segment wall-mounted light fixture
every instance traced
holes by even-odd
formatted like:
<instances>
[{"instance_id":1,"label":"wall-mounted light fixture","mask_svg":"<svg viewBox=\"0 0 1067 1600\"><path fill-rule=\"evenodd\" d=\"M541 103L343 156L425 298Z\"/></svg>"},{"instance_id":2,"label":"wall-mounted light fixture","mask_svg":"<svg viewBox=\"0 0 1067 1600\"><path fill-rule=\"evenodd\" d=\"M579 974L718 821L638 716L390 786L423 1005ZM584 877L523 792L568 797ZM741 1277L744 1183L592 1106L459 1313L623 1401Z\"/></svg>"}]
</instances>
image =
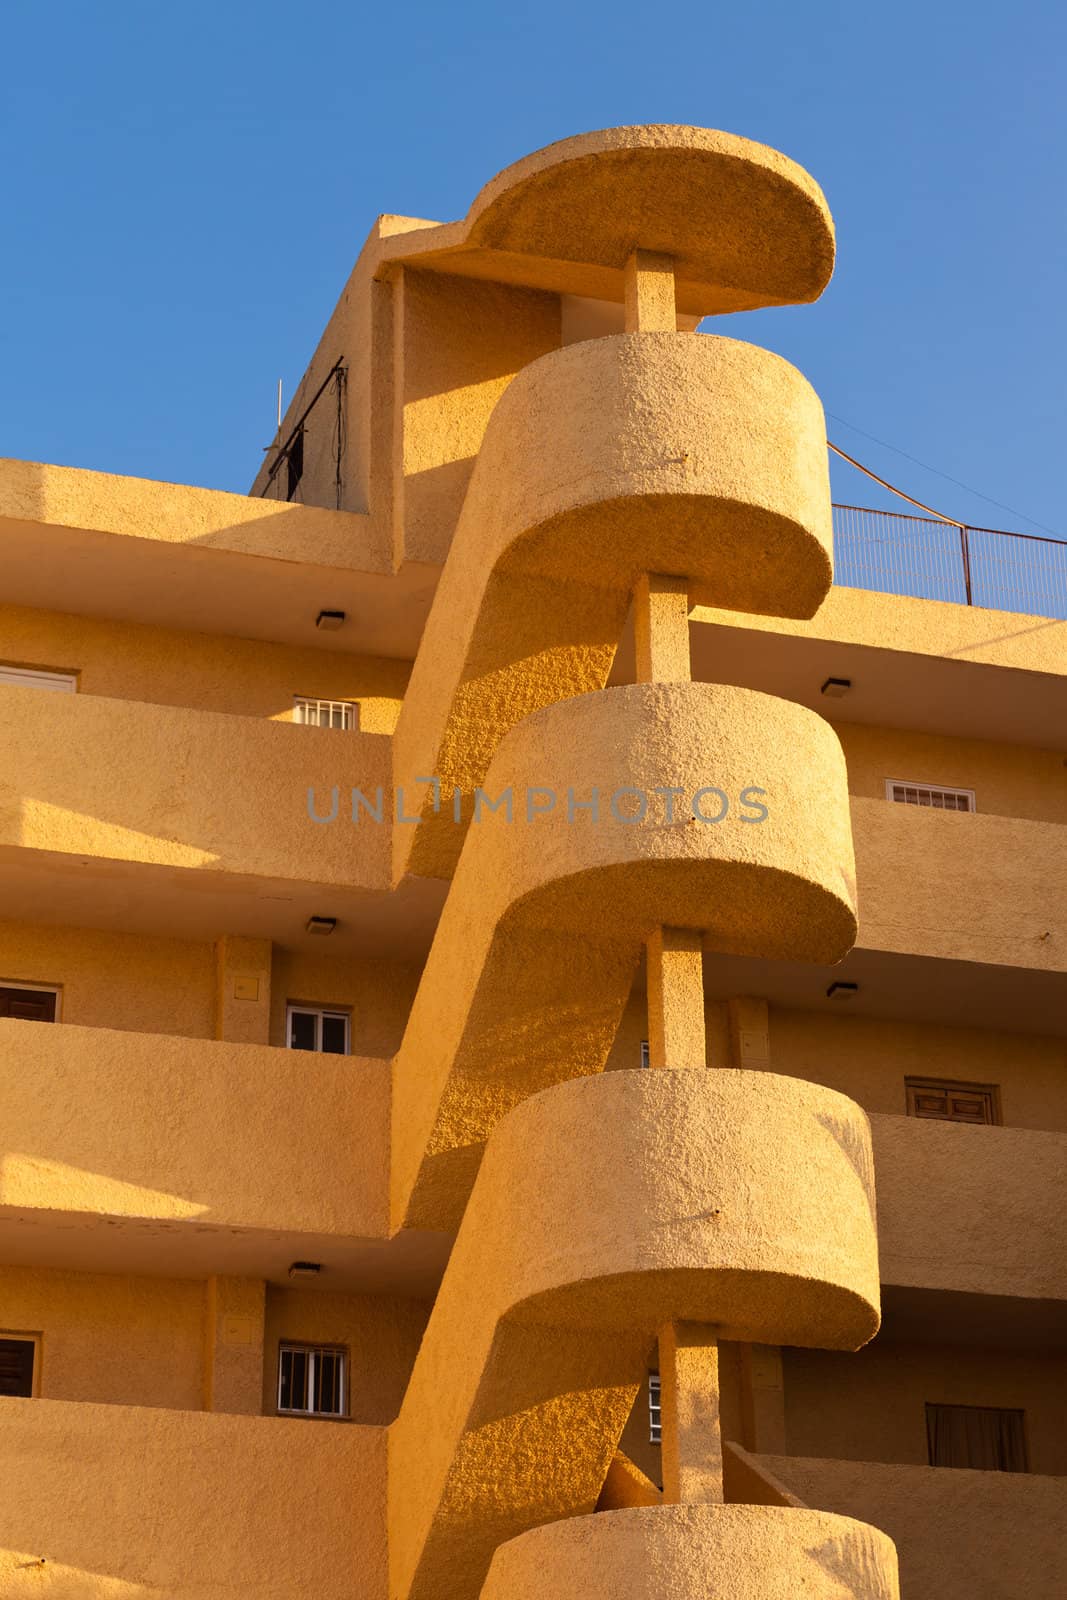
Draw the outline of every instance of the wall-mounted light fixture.
<instances>
[{"instance_id":1,"label":"wall-mounted light fixture","mask_svg":"<svg viewBox=\"0 0 1067 1600\"><path fill-rule=\"evenodd\" d=\"M834 981L826 990L827 998L832 998L845 1000L853 998L858 992L859 986L856 982L840 981Z\"/></svg>"},{"instance_id":2,"label":"wall-mounted light fixture","mask_svg":"<svg viewBox=\"0 0 1067 1600\"><path fill-rule=\"evenodd\" d=\"M310 935L327 936L335 930L337 923L337 918L312 915L308 920L305 926L305 931Z\"/></svg>"},{"instance_id":3,"label":"wall-mounted light fixture","mask_svg":"<svg viewBox=\"0 0 1067 1600\"><path fill-rule=\"evenodd\" d=\"M342 610L323 610L318 613L316 620L316 628L322 631L335 631L339 629L345 624L347 613Z\"/></svg>"},{"instance_id":4,"label":"wall-mounted light fixture","mask_svg":"<svg viewBox=\"0 0 1067 1600\"><path fill-rule=\"evenodd\" d=\"M845 696L852 689L852 680L845 678L829 677L823 683L820 691L823 696L837 698Z\"/></svg>"},{"instance_id":5,"label":"wall-mounted light fixture","mask_svg":"<svg viewBox=\"0 0 1067 1600\"><path fill-rule=\"evenodd\" d=\"M321 1272L321 1263L306 1261L294 1261L288 1268L289 1279L312 1278L317 1277Z\"/></svg>"}]
</instances>

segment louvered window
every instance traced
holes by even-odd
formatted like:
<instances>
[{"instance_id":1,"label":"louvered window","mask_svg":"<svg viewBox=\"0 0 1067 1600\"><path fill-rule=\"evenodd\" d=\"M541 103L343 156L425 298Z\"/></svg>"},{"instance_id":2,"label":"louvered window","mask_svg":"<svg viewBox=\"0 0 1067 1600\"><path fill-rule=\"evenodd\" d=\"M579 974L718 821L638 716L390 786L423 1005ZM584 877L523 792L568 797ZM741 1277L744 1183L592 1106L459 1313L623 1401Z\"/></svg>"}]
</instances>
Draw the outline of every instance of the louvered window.
<instances>
[{"instance_id":1,"label":"louvered window","mask_svg":"<svg viewBox=\"0 0 1067 1600\"><path fill-rule=\"evenodd\" d=\"M896 803L960 812L974 812L976 808L974 790L954 789L899 780L886 780L886 794L888 799Z\"/></svg>"},{"instance_id":2,"label":"louvered window","mask_svg":"<svg viewBox=\"0 0 1067 1600\"><path fill-rule=\"evenodd\" d=\"M36 1345L34 1339L0 1336L0 1397L32 1397L33 1386Z\"/></svg>"},{"instance_id":3,"label":"louvered window","mask_svg":"<svg viewBox=\"0 0 1067 1600\"><path fill-rule=\"evenodd\" d=\"M0 1017L20 1018L26 1020L55 1022L58 996L56 990L0 986Z\"/></svg>"},{"instance_id":4,"label":"louvered window","mask_svg":"<svg viewBox=\"0 0 1067 1600\"><path fill-rule=\"evenodd\" d=\"M961 1082L944 1079L909 1077L905 1079L907 1111L908 1115L923 1118L982 1124L999 1124L1001 1120L998 1085Z\"/></svg>"}]
</instances>

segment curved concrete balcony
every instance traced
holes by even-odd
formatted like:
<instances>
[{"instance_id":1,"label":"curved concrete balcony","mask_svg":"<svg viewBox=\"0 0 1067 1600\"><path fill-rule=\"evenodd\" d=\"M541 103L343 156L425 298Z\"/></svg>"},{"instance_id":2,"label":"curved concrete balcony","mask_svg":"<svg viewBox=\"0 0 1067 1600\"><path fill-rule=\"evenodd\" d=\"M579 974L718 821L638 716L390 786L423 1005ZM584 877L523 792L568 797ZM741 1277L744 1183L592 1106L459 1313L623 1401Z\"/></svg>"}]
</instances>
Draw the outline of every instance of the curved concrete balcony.
<instances>
[{"instance_id":1,"label":"curved concrete balcony","mask_svg":"<svg viewBox=\"0 0 1067 1600\"><path fill-rule=\"evenodd\" d=\"M390 1440L390 1543L394 1600L438 1594L477 1595L495 1548L531 1526L592 1511L645 1371L649 1344L661 1324L680 1318L715 1324L723 1338L849 1349L865 1343L878 1327L878 1262L869 1135L864 1113L843 1095L796 1080L727 1070L610 1073L556 1087L527 1101L495 1128Z\"/></svg>"},{"instance_id":2,"label":"curved concrete balcony","mask_svg":"<svg viewBox=\"0 0 1067 1600\"><path fill-rule=\"evenodd\" d=\"M654 1594L668 1600L816 1600L898 1600L897 1556L892 1541L876 1528L850 1518L806 1509L732 1505L728 1506L672 1506L620 1510L538 1527L498 1548L481 1594L483 1600L551 1600L576 1593L586 1600L642 1600Z\"/></svg>"},{"instance_id":3,"label":"curved concrete balcony","mask_svg":"<svg viewBox=\"0 0 1067 1600\"><path fill-rule=\"evenodd\" d=\"M492 800L511 792L511 814L499 807L473 824L417 994L394 1072L392 1208L395 1226L456 1227L489 1130L503 1113L540 1088L604 1068L646 939L659 924L703 929L707 949L829 963L842 959L854 940L853 869L845 764L835 732L819 716L794 704L744 690L704 684L629 685L549 706L511 731L496 754L485 783ZM755 823L737 799L752 784L765 791L766 819ZM557 797L548 814L530 814L526 797L535 793ZM696 819L691 804L702 790L709 820L729 806L719 823ZM633 818L634 794L647 800L644 816ZM624 788L631 794L612 808L611 795ZM599 791L597 815L588 802Z\"/></svg>"},{"instance_id":4,"label":"curved concrete balcony","mask_svg":"<svg viewBox=\"0 0 1067 1600\"><path fill-rule=\"evenodd\" d=\"M424 819L422 827L398 833L395 869L449 877L457 858L463 827L435 825L425 775L434 774L470 799L505 731L547 704L605 686L636 582L647 571L686 576L709 604L803 618L813 614L831 586L832 538L824 417L815 391L794 368L765 350L724 338L634 332L571 346L532 362L510 384L492 415L415 665L396 735L394 773Z\"/></svg>"},{"instance_id":5,"label":"curved concrete balcony","mask_svg":"<svg viewBox=\"0 0 1067 1600\"><path fill-rule=\"evenodd\" d=\"M353 734L339 741L328 731L245 717L87 695L42 694L36 689L0 686L0 852L51 871L77 857L103 875L134 866L163 872L168 883L186 872L205 889L247 882L326 884L362 889L388 888L388 828L364 828L356 850L348 828L316 826L308 816L308 791L313 787L324 812L334 785L340 787L342 817L351 785L371 794L380 783L388 787L388 741L382 736Z\"/></svg>"}]
</instances>

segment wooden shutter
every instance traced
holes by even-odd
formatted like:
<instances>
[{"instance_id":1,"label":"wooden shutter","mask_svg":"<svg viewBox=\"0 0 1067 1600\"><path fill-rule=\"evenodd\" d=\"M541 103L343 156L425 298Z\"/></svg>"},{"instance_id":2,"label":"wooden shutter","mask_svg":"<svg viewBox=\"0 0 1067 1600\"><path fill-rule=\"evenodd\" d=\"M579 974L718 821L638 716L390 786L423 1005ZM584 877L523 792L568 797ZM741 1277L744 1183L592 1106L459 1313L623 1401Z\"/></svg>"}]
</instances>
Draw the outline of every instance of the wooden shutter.
<instances>
[{"instance_id":1,"label":"wooden shutter","mask_svg":"<svg viewBox=\"0 0 1067 1600\"><path fill-rule=\"evenodd\" d=\"M31 1339L0 1338L0 1396L15 1397L32 1397L35 1345Z\"/></svg>"},{"instance_id":2,"label":"wooden shutter","mask_svg":"<svg viewBox=\"0 0 1067 1600\"><path fill-rule=\"evenodd\" d=\"M960 1082L946 1079L907 1077L905 1081L907 1114L911 1116L978 1124L999 1124L1001 1120L998 1085Z\"/></svg>"},{"instance_id":3,"label":"wooden shutter","mask_svg":"<svg viewBox=\"0 0 1067 1600\"><path fill-rule=\"evenodd\" d=\"M53 992L5 987L0 987L0 1017L9 1017L50 1022L55 1022L57 995Z\"/></svg>"}]
</instances>

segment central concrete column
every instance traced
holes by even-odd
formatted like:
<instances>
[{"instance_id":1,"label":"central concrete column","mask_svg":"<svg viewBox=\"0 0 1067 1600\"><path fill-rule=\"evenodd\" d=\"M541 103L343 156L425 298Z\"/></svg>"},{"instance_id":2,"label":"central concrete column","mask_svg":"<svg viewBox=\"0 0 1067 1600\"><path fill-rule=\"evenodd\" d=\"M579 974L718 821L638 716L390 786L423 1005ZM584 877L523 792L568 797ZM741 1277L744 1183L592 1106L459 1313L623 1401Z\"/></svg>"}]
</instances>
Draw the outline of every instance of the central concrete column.
<instances>
[{"instance_id":1,"label":"central concrete column","mask_svg":"<svg viewBox=\"0 0 1067 1600\"><path fill-rule=\"evenodd\" d=\"M634 589L634 623L636 678L638 682L691 682L691 670L688 613L688 583L687 579L659 574L645 574Z\"/></svg>"},{"instance_id":2,"label":"central concrete column","mask_svg":"<svg viewBox=\"0 0 1067 1600\"><path fill-rule=\"evenodd\" d=\"M646 942L649 1063L652 1068L703 1068L707 1066L702 963L702 936L698 930L669 928L657 929Z\"/></svg>"},{"instance_id":3,"label":"central concrete column","mask_svg":"<svg viewBox=\"0 0 1067 1600\"><path fill-rule=\"evenodd\" d=\"M627 332L677 332L675 273L674 260L669 255L638 249L631 254L624 269L624 327Z\"/></svg>"},{"instance_id":4,"label":"central concrete column","mask_svg":"<svg viewBox=\"0 0 1067 1600\"><path fill-rule=\"evenodd\" d=\"M677 1504L723 1503L723 1479L718 1344L715 1328L702 1323L676 1322L664 1326L659 1335L663 1493L665 1502Z\"/></svg>"}]
</instances>

